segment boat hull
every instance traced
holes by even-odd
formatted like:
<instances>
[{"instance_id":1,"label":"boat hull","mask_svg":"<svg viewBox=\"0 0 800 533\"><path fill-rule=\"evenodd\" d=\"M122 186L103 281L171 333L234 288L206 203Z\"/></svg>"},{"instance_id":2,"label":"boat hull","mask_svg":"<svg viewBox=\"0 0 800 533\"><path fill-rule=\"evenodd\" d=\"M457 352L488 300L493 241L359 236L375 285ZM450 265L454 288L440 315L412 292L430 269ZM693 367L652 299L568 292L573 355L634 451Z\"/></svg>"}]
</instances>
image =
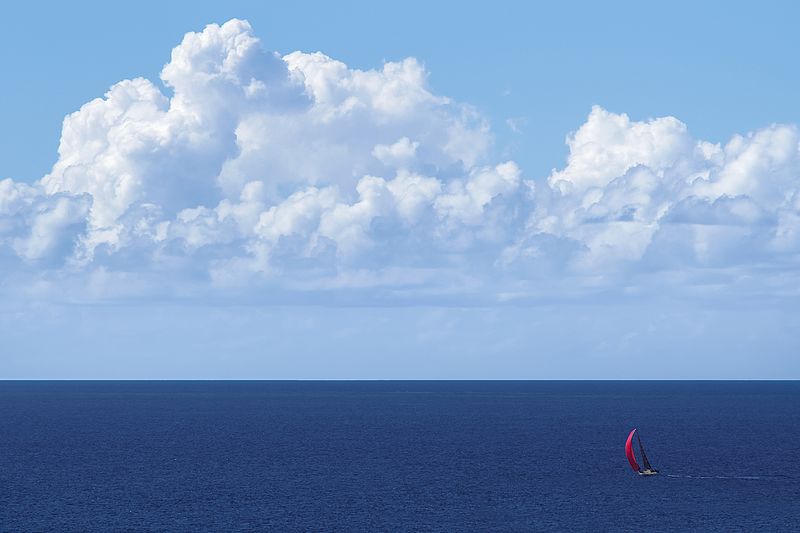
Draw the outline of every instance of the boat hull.
<instances>
[{"instance_id":1,"label":"boat hull","mask_svg":"<svg viewBox=\"0 0 800 533\"><path fill-rule=\"evenodd\" d=\"M644 476L648 476L657 475L660 473L656 470L652 469L646 469L648 470L643 470L638 472L639 475Z\"/></svg>"}]
</instances>

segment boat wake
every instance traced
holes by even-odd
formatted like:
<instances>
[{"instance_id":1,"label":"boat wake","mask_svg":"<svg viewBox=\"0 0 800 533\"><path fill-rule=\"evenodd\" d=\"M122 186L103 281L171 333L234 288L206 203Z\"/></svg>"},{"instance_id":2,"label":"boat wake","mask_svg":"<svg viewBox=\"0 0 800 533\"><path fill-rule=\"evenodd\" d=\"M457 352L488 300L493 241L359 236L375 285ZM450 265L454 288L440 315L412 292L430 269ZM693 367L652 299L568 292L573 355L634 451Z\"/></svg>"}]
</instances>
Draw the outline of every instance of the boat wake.
<instances>
[{"instance_id":1,"label":"boat wake","mask_svg":"<svg viewBox=\"0 0 800 533\"><path fill-rule=\"evenodd\" d=\"M634 428L629 434L625 444L625 453L629 463L633 471L641 475L651 475L660 473L650 463L648 459L636 428ZM676 474L668 473L663 475L668 478L692 479L705 480L745 480L749 481L762 480L790 480L793 482L800 477L792 474L742 475L718 475ZM633 447L633 441L635 435L639 446L639 451L644 467L643 469L637 461Z\"/></svg>"},{"instance_id":2,"label":"boat wake","mask_svg":"<svg viewBox=\"0 0 800 533\"><path fill-rule=\"evenodd\" d=\"M749 475L729 476L716 475L712 476L690 475L670 474L666 474L666 477L674 478L693 479L719 479L742 480L769 480L783 478L787 476L772 475L772 476Z\"/></svg>"}]
</instances>

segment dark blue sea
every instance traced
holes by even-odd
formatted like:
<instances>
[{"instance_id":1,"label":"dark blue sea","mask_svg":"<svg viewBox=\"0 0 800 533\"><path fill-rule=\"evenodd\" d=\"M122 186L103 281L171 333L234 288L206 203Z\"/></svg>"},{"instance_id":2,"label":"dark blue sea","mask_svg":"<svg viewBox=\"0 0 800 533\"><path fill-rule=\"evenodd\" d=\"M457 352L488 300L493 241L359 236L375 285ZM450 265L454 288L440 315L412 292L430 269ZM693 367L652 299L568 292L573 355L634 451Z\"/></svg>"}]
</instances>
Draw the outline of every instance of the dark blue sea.
<instances>
[{"instance_id":1,"label":"dark blue sea","mask_svg":"<svg viewBox=\"0 0 800 533\"><path fill-rule=\"evenodd\" d=\"M0 530L5 531L643 531L800 531L800 382L619 382L475 381L279 382L260 381L56 382L5 382L0 382ZM638 427L651 463L663 473L642 478L631 471L624 456L624 442L631 428Z\"/></svg>"}]
</instances>

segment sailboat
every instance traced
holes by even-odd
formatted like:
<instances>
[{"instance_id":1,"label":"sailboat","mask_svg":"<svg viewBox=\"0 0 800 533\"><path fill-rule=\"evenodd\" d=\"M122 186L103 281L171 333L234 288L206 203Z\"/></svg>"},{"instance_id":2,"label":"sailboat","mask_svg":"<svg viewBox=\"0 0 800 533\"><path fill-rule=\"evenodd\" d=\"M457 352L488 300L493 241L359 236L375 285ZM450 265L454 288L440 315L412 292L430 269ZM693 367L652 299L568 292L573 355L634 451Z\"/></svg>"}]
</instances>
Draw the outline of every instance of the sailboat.
<instances>
[{"instance_id":1,"label":"sailboat","mask_svg":"<svg viewBox=\"0 0 800 533\"><path fill-rule=\"evenodd\" d=\"M640 438L638 434L636 435L639 446L640 453L644 467L643 470L636 461L632 443L634 435L637 430L634 428L630 433L625 444L625 452L628 460L633 470L639 474L647 476L651 475L655 475L659 473L659 471L652 467L646 455Z\"/></svg>"}]
</instances>

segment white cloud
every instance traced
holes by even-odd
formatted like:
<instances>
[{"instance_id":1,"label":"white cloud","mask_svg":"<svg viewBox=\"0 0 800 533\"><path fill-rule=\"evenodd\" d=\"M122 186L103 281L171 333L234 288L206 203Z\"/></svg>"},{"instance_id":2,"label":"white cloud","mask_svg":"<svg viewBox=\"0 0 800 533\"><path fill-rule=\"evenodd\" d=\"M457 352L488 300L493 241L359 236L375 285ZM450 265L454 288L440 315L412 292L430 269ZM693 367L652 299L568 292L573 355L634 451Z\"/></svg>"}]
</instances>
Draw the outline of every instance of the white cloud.
<instances>
[{"instance_id":1,"label":"white cloud","mask_svg":"<svg viewBox=\"0 0 800 533\"><path fill-rule=\"evenodd\" d=\"M740 266L747 263L783 262L777 251L784 253L793 233L792 227L797 209L794 201L800 181L799 137L796 127L774 125L744 136L736 136L724 147L692 138L684 124L670 117L639 122L595 107L584 125L567 140L570 150L567 166L552 173L548 180L549 194L534 221L534 230L574 240L583 250L573 258L572 265L583 271L602 271L609 268L650 269Z\"/></svg>"},{"instance_id":2,"label":"white cloud","mask_svg":"<svg viewBox=\"0 0 800 533\"><path fill-rule=\"evenodd\" d=\"M377 144L372 152L375 157L387 166L404 166L415 159L417 149L420 143L410 141L407 137L403 137L393 144L389 145Z\"/></svg>"},{"instance_id":3,"label":"white cloud","mask_svg":"<svg viewBox=\"0 0 800 533\"><path fill-rule=\"evenodd\" d=\"M520 135L524 133L524 126L527 121L524 117L511 117L507 118L505 122L508 128L514 133Z\"/></svg>"},{"instance_id":4,"label":"white cloud","mask_svg":"<svg viewBox=\"0 0 800 533\"><path fill-rule=\"evenodd\" d=\"M39 267L48 266L52 263L62 261L71 254L81 234L85 229L85 222L88 211L89 201L87 197L62 194L47 195L35 187L5 179L0 181L0 249L5 248L24 261L35 263Z\"/></svg>"},{"instance_id":5,"label":"white cloud","mask_svg":"<svg viewBox=\"0 0 800 533\"><path fill-rule=\"evenodd\" d=\"M293 52L282 57L264 49L246 21L234 20L186 35L160 73L167 91L144 79L124 80L64 119L58 162L36 185L0 180L0 258L19 272L46 278L45 271L84 280L94 293L121 294L109 288L115 279L138 289L169 286L188 280L205 287L268 287L273 290L403 288L403 294L474 294L502 300L591 287L626 287L659 271L680 285L676 271L744 272L765 266L791 273L800 244L800 134L795 126L773 125L718 145L692 138L686 125L671 116L640 121L596 107L568 139L569 155L565 166L535 184L515 163L490 161L488 149L493 139L486 120L472 108L431 92L423 65L411 58L362 72L320 53ZM776 286L755 283L767 292Z\"/></svg>"}]
</instances>

